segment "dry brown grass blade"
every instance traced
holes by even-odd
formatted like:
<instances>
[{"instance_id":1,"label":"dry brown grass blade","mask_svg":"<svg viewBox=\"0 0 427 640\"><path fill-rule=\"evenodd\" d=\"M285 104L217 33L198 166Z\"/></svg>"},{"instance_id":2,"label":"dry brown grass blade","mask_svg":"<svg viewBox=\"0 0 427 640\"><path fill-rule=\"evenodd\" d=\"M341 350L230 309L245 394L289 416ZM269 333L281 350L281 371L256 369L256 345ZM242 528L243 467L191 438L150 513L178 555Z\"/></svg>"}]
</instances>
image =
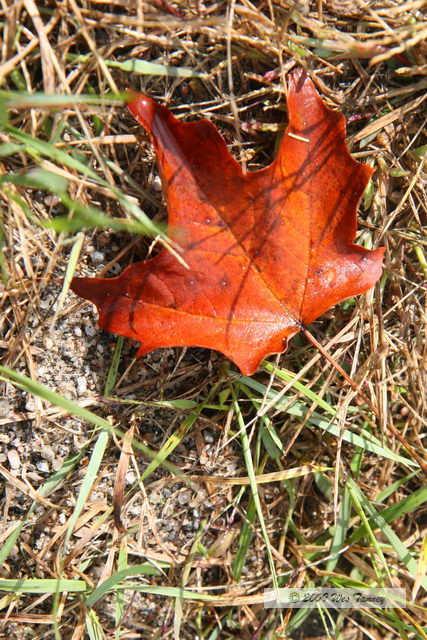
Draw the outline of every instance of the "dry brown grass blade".
<instances>
[{"instance_id":1,"label":"dry brown grass blade","mask_svg":"<svg viewBox=\"0 0 427 640\"><path fill-rule=\"evenodd\" d=\"M13 614L7 617L7 621L29 625L38 624L43 624L52 625L54 621L54 618L52 614Z\"/></svg>"},{"instance_id":2,"label":"dry brown grass blade","mask_svg":"<svg viewBox=\"0 0 427 640\"><path fill-rule=\"evenodd\" d=\"M360 388L356 383L344 370L326 351L311 333L303 326L301 330L307 338L343 377L357 394L368 406L377 418L380 419L380 415L378 409ZM397 430L391 422L387 420L386 425L392 434L408 451L426 475L427 477L427 464L406 440Z\"/></svg>"},{"instance_id":3,"label":"dry brown grass blade","mask_svg":"<svg viewBox=\"0 0 427 640\"><path fill-rule=\"evenodd\" d=\"M349 145L359 141L384 128L388 125L398 120L400 120L407 114L416 109L421 105L422 105L427 98L427 93L416 98L408 103L397 108L375 120L371 123L365 126L362 130L348 138Z\"/></svg>"},{"instance_id":4,"label":"dry brown grass blade","mask_svg":"<svg viewBox=\"0 0 427 640\"><path fill-rule=\"evenodd\" d=\"M42 63L44 91L48 94L53 94L55 90L55 66L53 61L55 56L46 33L45 27L36 4L33 0L24 0L24 4L30 17L31 17L38 34ZM57 60L56 65L58 65Z\"/></svg>"},{"instance_id":5,"label":"dry brown grass blade","mask_svg":"<svg viewBox=\"0 0 427 640\"><path fill-rule=\"evenodd\" d=\"M263 484L271 482L277 482L306 475L314 472L327 470L328 468L314 465L306 465L291 469L270 473L255 476L255 480L257 484ZM203 475L192 475L188 478L196 482L204 482L224 486L246 486L250 485L251 481L249 477L219 477Z\"/></svg>"},{"instance_id":6,"label":"dry brown grass blade","mask_svg":"<svg viewBox=\"0 0 427 640\"><path fill-rule=\"evenodd\" d=\"M15 487L19 491L25 495L29 496L34 500L47 507L53 509L57 509L61 507L59 507L41 495L30 485L28 481L26 483L20 480L14 475L10 472L2 465L0 463L0 474L8 481L10 485Z\"/></svg>"},{"instance_id":7,"label":"dry brown grass blade","mask_svg":"<svg viewBox=\"0 0 427 640\"><path fill-rule=\"evenodd\" d=\"M75 544L73 548L67 555L64 560L64 567L72 563L74 559L78 557L91 542L99 531L99 529L102 525L99 518L89 527L84 529L84 533ZM109 510L108 505L104 502L96 502L91 504L84 514L79 519L76 526L76 530L82 528L94 518L100 514L102 514ZM49 546L52 547L56 541L62 538L66 533L68 526L68 521L65 526L60 528ZM50 549L43 549L44 554Z\"/></svg>"},{"instance_id":8,"label":"dry brown grass blade","mask_svg":"<svg viewBox=\"0 0 427 640\"><path fill-rule=\"evenodd\" d=\"M126 528L121 519L121 510L123 505L125 482L125 477L129 466L130 458L133 454L132 445L131 445L134 435L135 427L133 424L125 434L121 451L115 479L113 498L113 516L116 529L121 533L125 532Z\"/></svg>"}]
</instances>

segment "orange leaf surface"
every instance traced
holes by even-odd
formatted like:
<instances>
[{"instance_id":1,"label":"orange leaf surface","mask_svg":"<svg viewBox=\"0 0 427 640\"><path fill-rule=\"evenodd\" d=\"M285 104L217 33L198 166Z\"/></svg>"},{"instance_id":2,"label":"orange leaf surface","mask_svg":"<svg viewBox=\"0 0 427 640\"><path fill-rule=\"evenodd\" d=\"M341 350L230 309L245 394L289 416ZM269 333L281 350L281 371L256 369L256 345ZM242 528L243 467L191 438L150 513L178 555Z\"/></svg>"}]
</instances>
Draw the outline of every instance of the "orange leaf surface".
<instances>
[{"instance_id":1,"label":"orange leaf surface","mask_svg":"<svg viewBox=\"0 0 427 640\"><path fill-rule=\"evenodd\" d=\"M140 341L139 356L159 347L178 346L196 346L216 349L232 360L244 374L252 374L266 354L284 352L288 339L335 304L371 288L381 274L384 249L370 251L355 244L357 205L372 172L371 168L354 160L345 145L345 127L343 115L326 107L306 73L298 69L290 78L288 100L289 124L275 160L266 168L245 174L230 154L225 142L213 124L206 120L188 123L179 122L168 109L141 95L135 95L129 104L130 111L149 133L156 152L169 215L169 236L182 247L185 267L166 248L155 258L129 266L119 277L108 279L73 278L71 288L79 295L92 301L99 309L99 323L102 328Z\"/></svg>"}]
</instances>

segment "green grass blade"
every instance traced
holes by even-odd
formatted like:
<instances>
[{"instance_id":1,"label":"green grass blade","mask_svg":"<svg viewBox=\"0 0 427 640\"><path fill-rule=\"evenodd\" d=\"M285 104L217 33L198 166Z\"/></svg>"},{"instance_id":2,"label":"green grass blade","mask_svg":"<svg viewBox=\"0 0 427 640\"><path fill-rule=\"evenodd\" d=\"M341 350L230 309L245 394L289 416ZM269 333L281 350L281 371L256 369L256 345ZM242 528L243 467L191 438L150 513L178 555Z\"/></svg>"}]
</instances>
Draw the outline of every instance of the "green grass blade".
<instances>
[{"instance_id":1,"label":"green grass blade","mask_svg":"<svg viewBox=\"0 0 427 640\"><path fill-rule=\"evenodd\" d=\"M7 108L14 109L21 109L66 107L77 104L112 105L119 105L124 103L129 98L129 94L125 92L117 94L91 95L92 94L56 95L49 95L42 92L37 92L30 94L22 92L17 92L0 90L0 99Z\"/></svg>"},{"instance_id":2,"label":"green grass blade","mask_svg":"<svg viewBox=\"0 0 427 640\"><path fill-rule=\"evenodd\" d=\"M410 553L382 516L369 501L364 495L354 481L350 478L347 482L360 503L362 507L372 523L374 528L380 528L383 534L388 540L397 555L406 567L415 580L417 573L417 563ZM420 581L423 587L427 592L427 576Z\"/></svg>"},{"instance_id":3,"label":"green grass blade","mask_svg":"<svg viewBox=\"0 0 427 640\"><path fill-rule=\"evenodd\" d=\"M80 232L77 235L72 247L67 265L62 288L59 296L57 302L54 316L51 321L50 326L51 332L55 326L58 315L63 306L66 297L69 291L70 285L74 275L84 241L84 234Z\"/></svg>"},{"instance_id":4,"label":"green grass blade","mask_svg":"<svg viewBox=\"0 0 427 640\"><path fill-rule=\"evenodd\" d=\"M115 640L120 640L121 632L120 623L124 614L125 606L125 590L116 590L115 617L116 628L115 631ZM128 565L128 561L127 546L126 541L120 545L118 556L118 561L117 565L118 573L127 571Z\"/></svg>"},{"instance_id":5,"label":"green grass blade","mask_svg":"<svg viewBox=\"0 0 427 640\"><path fill-rule=\"evenodd\" d=\"M125 61L121 61L105 59L103 61L107 67L120 69L122 71L143 75L176 77L191 78L207 78L208 74L184 67L177 67L169 65L151 62L144 60L134 58ZM87 55L68 54L66 57L76 63L85 63L91 58Z\"/></svg>"},{"instance_id":6,"label":"green grass blade","mask_svg":"<svg viewBox=\"0 0 427 640\"><path fill-rule=\"evenodd\" d=\"M381 511L380 515L387 524L399 518L406 513L412 513L419 507L427 501L427 486L424 486L415 491L408 496ZM366 535L366 527L362 524L352 535L349 542L353 544L359 541L362 537ZM375 527L375 523L373 519L369 519L369 527Z\"/></svg>"},{"instance_id":7,"label":"green grass blade","mask_svg":"<svg viewBox=\"0 0 427 640\"><path fill-rule=\"evenodd\" d=\"M124 336L118 336L114 351L112 360L107 376L104 389L104 396L108 397L114 388L117 380L118 369L119 369L121 353L124 340Z\"/></svg>"},{"instance_id":8,"label":"green grass blade","mask_svg":"<svg viewBox=\"0 0 427 640\"><path fill-rule=\"evenodd\" d=\"M277 590L278 584L274 561L267 529L264 518L256 480L254 466L251 453L249 440L244 419L242 414L240 408L234 388L232 386L233 406L239 428L244 458L248 476L250 480L250 484L257 514L265 544L270 568L273 587Z\"/></svg>"},{"instance_id":9,"label":"green grass blade","mask_svg":"<svg viewBox=\"0 0 427 640\"><path fill-rule=\"evenodd\" d=\"M417 475L417 472L413 471L404 476L403 476L396 481L390 485L386 487L380 492L376 498L376 502L380 503L384 501L402 486L406 486L404 485Z\"/></svg>"},{"instance_id":10,"label":"green grass blade","mask_svg":"<svg viewBox=\"0 0 427 640\"><path fill-rule=\"evenodd\" d=\"M2 218L0 217L0 265L1 279L5 286L9 279L8 271L6 266L5 255L5 234L3 222ZM1 216L1 212L0 215Z\"/></svg>"},{"instance_id":11,"label":"green grass blade","mask_svg":"<svg viewBox=\"0 0 427 640\"><path fill-rule=\"evenodd\" d=\"M272 458L277 458L284 454L285 451L281 440L274 427L272 422L267 415L260 416L260 436L268 455Z\"/></svg>"},{"instance_id":12,"label":"green grass blade","mask_svg":"<svg viewBox=\"0 0 427 640\"><path fill-rule=\"evenodd\" d=\"M86 600L86 607L91 607L120 583L130 577L135 576L144 575L159 576L161 575L160 571L148 563L144 563L131 566L128 566L124 569L115 573L97 587L89 596ZM128 588L135 588L133 586Z\"/></svg>"},{"instance_id":13,"label":"green grass blade","mask_svg":"<svg viewBox=\"0 0 427 640\"><path fill-rule=\"evenodd\" d=\"M116 187L100 177L97 173L64 150L42 140L35 138L20 130L10 125L6 125L5 130L11 137L25 145L26 149L34 153L48 158L53 162L61 164L88 177L96 183L112 192L127 211L144 226L147 234L154 235L159 235L167 242L167 238L160 227L153 223L149 217L132 201ZM65 193L62 196L65 202L66 197ZM15 180L20 180L18 176ZM24 176L20 179L24 180Z\"/></svg>"},{"instance_id":14,"label":"green grass blade","mask_svg":"<svg viewBox=\"0 0 427 640\"><path fill-rule=\"evenodd\" d=\"M140 478L141 481L145 480L150 474L154 472L161 462L166 460L167 458L180 443L191 428L208 402L211 397L216 393L219 383L218 383L210 389L209 393L204 402L199 404L195 409L181 424L171 435L157 454L156 459L151 462Z\"/></svg>"},{"instance_id":15,"label":"green grass blade","mask_svg":"<svg viewBox=\"0 0 427 640\"><path fill-rule=\"evenodd\" d=\"M242 570L244 566L250 543L253 536L254 528L254 523L256 512L256 507L253 495L251 495L246 512L246 518L241 530L238 542L238 549L233 559L232 566L233 575L236 582L239 582L242 574Z\"/></svg>"},{"instance_id":16,"label":"green grass blade","mask_svg":"<svg viewBox=\"0 0 427 640\"><path fill-rule=\"evenodd\" d=\"M59 592L82 593L88 590L88 585L84 580L62 579L40 579L32 578L30 579L11 580L5 579L0 579L0 591L16 593L29 593L52 594Z\"/></svg>"},{"instance_id":17,"label":"green grass blade","mask_svg":"<svg viewBox=\"0 0 427 640\"><path fill-rule=\"evenodd\" d=\"M410 467L418 467L417 463L411 459L399 455L377 443L377 439L366 431L362 429L359 434L353 433L347 429L341 431L340 426L332 421L326 421L318 412L314 412L309 418L308 423L320 429L326 433L334 435L355 446L366 450L386 458ZM235 375L240 381L260 394L259 402L261 407L264 397L274 400L276 395L274 391L268 388L261 383L248 377ZM287 398L280 398L275 405L280 411L281 407L286 413L303 419L307 413L308 409L305 405L297 401L293 402L289 407Z\"/></svg>"},{"instance_id":18,"label":"green grass blade","mask_svg":"<svg viewBox=\"0 0 427 640\"><path fill-rule=\"evenodd\" d=\"M103 630L102 625L95 611L91 609L86 615L85 619L86 625L86 630L88 634L89 640L107 640Z\"/></svg>"},{"instance_id":19,"label":"green grass blade","mask_svg":"<svg viewBox=\"0 0 427 640\"><path fill-rule=\"evenodd\" d=\"M272 364L267 362L263 362L262 365L265 369L285 382L291 382L294 388L322 408L331 415L336 416L337 414L336 410L326 401L298 380L293 380L296 376L291 372L284 369L279 369Z\"/></svg>"},{"instance_id":20,"label":"green grass blade","mask_svg":"<svg viewBox=\"0 0 427 640\"><path fill-rule=\"evenodd\" d=\"M185 436L192 427L201 411L202 407L200 406L197 411L193 412L191 415L184 419L180 426L174 431L161 448L157 454L156 459L152 460L141 476L140 481L144 480L155 471L162 462L166 460L169 456L181 442Z\"/></svg>"},{"instance_id":21,"label":"green grass blade","mask_svg":"<svg viewBox=\"0 0 427 640\"><path fill-rule=\"evenodd\" d=\"M98 474L109 439L109 431L103 430L98 436L90 458L74 509L69 521L63 547L64 553L67 553L68 545L76 523L85 505L94 483L97 478Z\"/></svg>"},{"instance_id":22,"label":"green grass blade","mask_svg":"<svg viewBox=\"0 0 427 640\"><path fill-rule=\"evenodd\" d=\"M144 60L134 59L122 62L110 60L105 60L106 66L118 68L123 71L144 75L169 76L173 77L196 78L206 78L209 76L205 73L196 71L189 68L172 66L149 62Z\"/></svg>"},{"instance_id":23,"label":"green grass blade","mask_svg":"<svg viewBox=\"0 0 427 640\"><path fill-rule=\"evenodd\" d=\"M351 483L348 483L347 486L353 505L359 517L365 525L369 540L376 552L376 555L382 563L383 569L388 578L390 584L392 584L391 575L387 563L380 545L372 530L369 525L368 520L359 500L359 495L355 492ZM383 574L379 570L376 561L373 566L382 587L385 587L384 578ZM368 499L365 499L365 505Z\"/></svg>"},{"instance_id":24,"label":"green grass blade","mask_svg":"<svg viewBox=\"0 0 427 640\"><path fill-rule=\"evenodd\" d=\"M19 144L8 142L4 143L0 143L0 158L4 158L14 154L19 151L23 150L26 148L24 146Z\"/></svg>"}]
</instances>

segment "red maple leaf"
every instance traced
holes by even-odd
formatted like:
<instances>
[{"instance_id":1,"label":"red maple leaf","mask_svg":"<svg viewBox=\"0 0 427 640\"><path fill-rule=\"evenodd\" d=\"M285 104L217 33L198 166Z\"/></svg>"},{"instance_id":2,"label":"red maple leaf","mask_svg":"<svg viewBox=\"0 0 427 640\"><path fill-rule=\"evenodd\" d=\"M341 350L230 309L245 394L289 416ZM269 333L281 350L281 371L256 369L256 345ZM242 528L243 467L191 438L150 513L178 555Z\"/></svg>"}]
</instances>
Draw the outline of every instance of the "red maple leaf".
<instances>
[{"instance_id":1,"label":"red maple leaf","mask_svg":"<svg viewBox=\"0 0 427 640\"><path fill-rule=\"evenodd\" d=\"M79 295L92 301L99 309L99 323L102 328L141 341L138 357L158 347L179 346L196 346L216 349L235 362L244 374L252 374L266 354L284 352L288 339L335 304L371 288L381 274L384 249L370 251L355 244L357 205L373 169L352 159L345 143L345 126L342 114L326 107L306 73L298 69L290 78L288 98L289 124L275 160L267 168L244 174L242 168L230 154L225 142L213 124L206 120L188 123L179 122L168 109L141 95L135 95L129 104L131 112L150 134L156 153L169 213L169 236L182 247L185 267L166 248L155 258L129 266L119 277L108 279L73 278L71 288Z\"/></svg>"}]
</instances>

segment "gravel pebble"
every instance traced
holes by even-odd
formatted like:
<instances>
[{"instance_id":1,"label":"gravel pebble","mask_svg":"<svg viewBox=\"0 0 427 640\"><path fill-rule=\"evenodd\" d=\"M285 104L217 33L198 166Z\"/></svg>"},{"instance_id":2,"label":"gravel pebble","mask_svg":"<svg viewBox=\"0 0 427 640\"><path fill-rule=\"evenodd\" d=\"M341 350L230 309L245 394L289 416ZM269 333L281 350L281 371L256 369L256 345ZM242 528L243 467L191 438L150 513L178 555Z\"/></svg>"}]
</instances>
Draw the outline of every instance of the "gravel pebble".
<instances>
[{"instance_id":1,"label":"gravel pebble","mask_svg":"<svg viewBox=\"0 0 427 640\"><path fill-rule=\"evenodd\" d=\"M41 300L39 305L41 309L45 310L49 308L52 304L53 298L54 297L50 294Z\"/></svg>"},{"instance_id":2,"label":"gravel pebble","mask_svg":"<svg viewBox=\"0 0 427 640\"><path fill-rule=\"evenodd\" d=\"M60 197L54 194L50 194L46 196L45 196L43 200L44 204L49 207L52 207L57 205L61 202Z\"/></svg>"},{"instance_id":3,"label":"gravel pebble","mask_svg":"<svg viewBox=\"0 0 427 640\"><path fill-rule=\"evenodd\" d=\"M162 191L162 185L161 180L159 176L155 176L153 179L152 184L153 189L158 192Z\"/></svg>"},{"instance_id":4,"label":"gravel pebble","mask_svg":"<svg viewBox=\"0 0 427 640\"><path fill-rule=\"evenodd\" d=\"M191 496L191 492L189 491L180 492L177 498L178 502L181 506L188 504L188 503L190 500Z\"/></svg>"},{"instance_id":5,"label":"gravel pebble","mask_svg":"<svg viewBox=\"0 0 427 640\"><path fill-rule=\"evenodd\" d=\"M62 467L63 463L63 458L61 457L56 457L52 462L52 467L53 471L57 471Z\"/></svg>"},{"instance_id":6,"label":"gravel pebble","mask_svg":"<svg viewBox=\"0 0 427 640\"><path fill-rule=\"evenodd\" d=\"M101 264L104 261L105 257L104 253L100 252L95 250L96 251L93 251L90 257L92 262L97 265Z\"/></svg>"},{"instance_id":7,"label":"gravel pebble","mask_svg":"<svg viewBox=\"0 0 427 640\"><path fill-rule=\"evenodd\" d=\"M12 413L12 408L10 403L8 399L6 398L0 398L0 416L6 418L8 418L11 413Z\"/></svg>"},{"instance_id":8,"label":"gravel pebble","mask_svg":"<svg viewBox=\"0 0 427 640\"><path fill-rule=\"evenodd\" d=\"M37 462L36 467L40 472L45 473L49 473L49 471L50 471L48 462L44 460Z\"/></svg>"},{"instance_id":9,"label":"gravel pebble","mask_svg":"<svg viewBox=\"0 0 427 640\"><path fill-rule=\"evenodd\" d=\"M40 454L45 460L52 461L55 457L55 453L53 449L50 445L43 445L40 450Z\"/></svg>"},{"instance_id":10,"label":"gravel pebble","mask_svg":"<svg viewBox=\"0 0 427 640\"><path fill-rule=\"evenodd\" d=\"M78 376L77 379L77 394L80 396L84 395L87 391L87 381L85 376Z\"/></svg>"},{"instance_id":11,"label":"gravel pebble","mask_svg":"<svg viewBox=\"0 0 427 640\"><path fill-rule=\"evenodd\" d=\"M15 470L19 468L21 464L19 454L17 450L16 449L12 449L7 452L7 457L11 470Z\"/></svg>"},{"instance_id":12,"label":"gravel pebble","mask_svg":"<svg viewBox=\"0 0 427 640\"><path fill-rule=\"evenodd\" d=\"M95 328L94 327L90 325L86 325L85 328L85 332L87 336L91 337L95 336L96 332Z\"/></svg>"},{"instance_id":13,"label":"gravel pebble","mask_svg":"<svg viewBox=\"0 0 427 640\"><path fill-rule=\"evenodd\" d=\"M132 485L136 482L137 478L134 472L130 471L125 475L125 480L126 484L131 485Z\"/></svg>"},{"instance_id":14,"label":"gravel pebble","mask_svg":"<svg viewBox=\"0 0 427 640\"><path fill-rule=\"evenodd\" d=\"M26 410L30 412L33 412L35 409L35 402L33 397L31 395L26 401L25 406Z\"/></svg>"},{"instance_id":15,"label":"gravel pebble","mask_svg":"<svg viewBox=\"0 0 427 640\"><path fill-rule=\"evenodd\" d=\"M209 443L210 444L214 442L214 437L212 433L208 430L204 430L203 435L203 436L205 443Z\"/></svg>"}]
</instances>

